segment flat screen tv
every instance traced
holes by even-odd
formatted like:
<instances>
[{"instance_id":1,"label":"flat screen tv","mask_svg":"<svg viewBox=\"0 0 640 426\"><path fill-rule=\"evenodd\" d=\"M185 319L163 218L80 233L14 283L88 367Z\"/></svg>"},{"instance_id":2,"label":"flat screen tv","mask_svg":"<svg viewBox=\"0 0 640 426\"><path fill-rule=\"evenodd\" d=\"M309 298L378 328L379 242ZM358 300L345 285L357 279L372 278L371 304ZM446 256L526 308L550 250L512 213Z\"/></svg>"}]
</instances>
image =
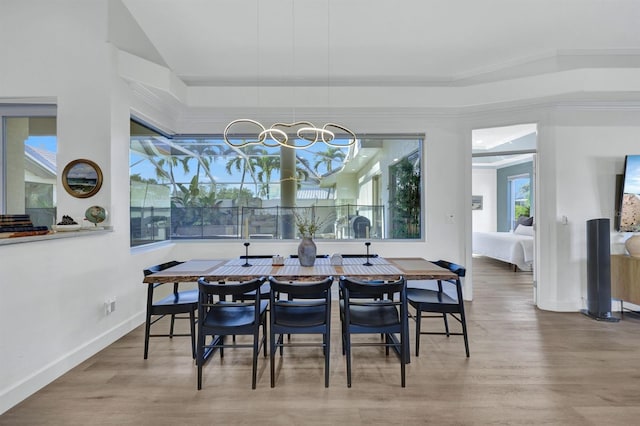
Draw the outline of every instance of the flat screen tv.
<instances>
[{"instance_id":1,"label":"flat screen tv","mask_svg":"<svg viewBox=\"0 0 640 426\"><path fill-rule=\"evenodd\" d=\"M640 155L627 155L625 159L624 175L623 176L619 212L619 225L618 230L621 232L636 232L640 231Z\"/></svg>"}]
</instances>

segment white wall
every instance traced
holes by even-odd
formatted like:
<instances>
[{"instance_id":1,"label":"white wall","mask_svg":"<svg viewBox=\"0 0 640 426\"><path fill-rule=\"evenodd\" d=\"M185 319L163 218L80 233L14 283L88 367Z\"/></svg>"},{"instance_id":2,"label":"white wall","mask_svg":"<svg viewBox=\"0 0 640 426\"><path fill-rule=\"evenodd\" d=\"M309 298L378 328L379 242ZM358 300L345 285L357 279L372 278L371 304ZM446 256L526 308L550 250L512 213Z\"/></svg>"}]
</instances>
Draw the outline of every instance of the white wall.
<instances>
[{"instance_id":1,"label":"white wall","mask_svg":"<svg viewBox=\"0 0 640 426\"><path fill-rule=\"evenodd\" d=\"M556 270L548 268L539 279L553 284L547 291L555 291L555 310L569 310L584 307L586 302L586 221L595 218L610 218L613 232L615 204L615 175L623 172L625 154L640 154L640 108L627 109L604 106L600 108L560 108L554 116L555 125L550 133L539 137L540 186L542 207L535 212L544 216L544 227L540 232L539 248L553 247L554 251L553 259L548 262L556 265ZM619 233L612 232L612 252L621 252ZM561 224L562 215L568 218L568 225ZM551 169L547 163L558 165Z\"/></svg>"},{"instance_id":2,"label":"white wall","mask_svg":"<svg viewBox=\"0 0 640 426\"><path fill-rule=\"evenodd\" d=\"M87 207L96 204L106 207L112 215L108 223L116 228L113 233L65 239L0 246L0 413L140 324L145 291L140 282L142 265L155 261L159 255L131 257L129 250L128 222L128 148L129 104L123 93L124 82L115 76L112 47L106 43L106 1L43 1L11 2L0 3L0 39L2 43L2 70L0 74L0 96L4 98L31 98L35 101L51 100L58 105L58 171L72 159L85 158L95 161L103 170L104 182L99 194L89 199L72 198L64 190L58 191L58 216L65 214L81 219ZM104 312L104 300L117 297L117 311L108 317Z\"/></svg>"},{"instance_id":3,"label":"white wall","mask_svg":"<svg viewBox=\"0 0 640 426\"><path fill-rule=\"evenodd\" d=\"M142 323L145 304L141 268L173 258L240 256L244 247L237 243L201 241L129 250L128 121L131 109L169 131L220 132L225 118L207 109L211 90L186 89L191 105L203 107L197 111L175 109L176 105L162 105L162 98L140 97L120 76L122 55L107 42L108 0L0 1L0 35L3 65L0 75L0 98L51 98L58 104L59 167L76 158L90 158L101 166L105 179L102 190L92 199L75 199L59 191L60 213L81 217L88 206L96 203L109 209L112 233L75 238L0 246L0 413ZM446 259L471 265L471 129L522 123L538 123L538 235L537 242L539 306L544 309L575 311L584 306L585 284L584 220L596 217L613 217L615 174L621 172L625 153L636 153L640 134L639 105L579 103L561 107L546 97L555 93L561 98L572 85L554 83L554 75L492 84L487 87L457 87L416 90L409 88L386 88L390 98L379 97L370 105L366 87L351 88L342 99L349 107L333 109L347 125L359 132L425 133L425 242L375 242L373 250L385 256L421 256L431 259ZM296 242L256 242L251 248L268 253L295 252ZM582 97L612 87L609 78L599 78L576 86ZM319 243L323 252L345 251L345 242ZM106 317L103 307L105 299L117 297L117 311ZM465 297L472 297L473 270L465 281ZM421 94L435 90L439 95L421 102ZM513 108L490 105L501 100L511 102ZM567 226L558 224L562 214L570 218ZM621 79L617 77L615 91L620 91ZM137 73L154 73L153 66ZM441 99L441 108L428 104ZM541 80L548 82L542 88L536 85ZM608 70L624 77L624 71ZM351 243L355 252L361 243Z\"/></svg>"},{"instance_id":4,"label":"white wall","mask_svg":"<svg viewBox=\"0 0 640 426\"><path fill-rule=\"evenodd\" d=\"M473 231L478 232L495 232L497 225L497 191L496 170L487 168L474 168L472 171L472 195L483 196L483 206L481 210L472 210L472 223Z\"/></svg>"}]
</instances>

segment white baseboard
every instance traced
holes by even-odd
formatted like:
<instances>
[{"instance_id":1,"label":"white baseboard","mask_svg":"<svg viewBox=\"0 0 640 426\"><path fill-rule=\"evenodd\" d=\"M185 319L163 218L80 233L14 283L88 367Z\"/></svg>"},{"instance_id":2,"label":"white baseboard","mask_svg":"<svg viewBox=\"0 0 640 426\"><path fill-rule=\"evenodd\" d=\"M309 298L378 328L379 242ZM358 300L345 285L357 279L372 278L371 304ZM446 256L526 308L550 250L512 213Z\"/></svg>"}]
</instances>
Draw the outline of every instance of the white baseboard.
<instances>
[{"instance_id":1,"label":"white baseboard","mask_svg":"<svg viewBox=\"0 0 640 426\"><path fill-rule=\"evenodd\" d=\"M6 411L89 358L97 353L134 329L144 322L145 318L144 312L140 312L123 321L100 335L71 351L64 356L49 363L22 380L2 390L0 394L0 415Z\"/></svg>"}]
</instances>

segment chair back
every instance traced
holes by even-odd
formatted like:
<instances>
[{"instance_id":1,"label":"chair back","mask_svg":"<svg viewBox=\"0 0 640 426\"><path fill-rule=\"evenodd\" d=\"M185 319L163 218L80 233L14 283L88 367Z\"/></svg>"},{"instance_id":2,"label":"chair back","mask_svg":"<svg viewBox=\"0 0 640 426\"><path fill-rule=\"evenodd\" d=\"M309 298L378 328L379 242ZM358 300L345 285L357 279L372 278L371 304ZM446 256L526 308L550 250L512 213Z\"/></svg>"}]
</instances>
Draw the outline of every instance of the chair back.
<instances>
[{"instance_id":1,"label":"chair back","mask_svg":"<svg viewBox=\"0 0 640 426\"><path fill-rule=\"evenodd\" d=\"M173 260L173 261L166 262L161 264L152 266L147 268L143 270L143 273L145 277L154 273L156 273L167 269L174 266L184 263L185 262L177 261Z\"/></svg>"},{"instance_id":2,"label":"chair back","mask_svg":"<svg viewBox=\"0 0 640 426\"><path fill-rule=\"evenodd\" d=\"M438 291L441 292L443 291L442 281L446 281L455 285L456 289L457 296L459 301L461 301L463 297L462 290L462 284L460 278L466 276L466 268L458 264L451 262L443 260L437 260L439 261L431 262L450 271L455 273L459 277L456 279L438 280Z\"/></svg>"},{"instance_id":3,"label":"chair back","mask_svg":"<svg viewBox=\"0 0 640 426\"><path fill-rule=\"evenodd\" d=\"M280 281L272 277L269 278L271 288L274 295L278 293L286 293L289 297L289 299L320 299L327 298L329 301L331 297L331 293L330 289L334 280L334 279L331 275L323 280L311 282L286 282Z\"/></svg>"},{"instance_id":4,"label":"chair back","mask_svg":"<svg viewBox=\"0 0 640 426\"><path fill-rule=\"evenodd\" d=\"M255 278L249 281L237 283L215 283L207 281L203 276L198 279L198 285L200 293L200 298L203 304L207 304L214 298L210 296L217 296L219 299L224 300L226 296L240 295L258 289L265 281L265 277Z\"/></svg>"},{"instance_id":5,"label":"chair back","mask_svg":"<svg viewBox=\"0 0 640 426\"><path fill-rule=\"evenodd\" d=\"M265 277L256 278L242 283L216 283L208 282L203 276L198 279L199 296L198 305L198 314L200 319L204 319L209 311L216 310L224 310L228 311L235 308L243 308L249 306L255 306L255 322L259 323L261 301L260 292L256 290L266 281ZM241 301L236 301L244 294L252 291L256 292L255 298L247 302ZM231 296L232 301L226 301L227 296Z\"/></svg>"},{"instance_id":6,"label":"chair back","mask_svg":"<svg viewBox=\"0 0 640 426\"><path fill-rule=\"evenodd\" d=\"M167 262L149 267L143 270L144 277L153 274L184 263L185 262L173 260ZM150 304L152 304L153 297L153 293L154 289L166 283L160 283L156 282L148 286L148 310ZM178 301L179 290L178 286L179 282L173 282L173 292L174 296Z\"/></svg>"},{"instance_id":7,"label":"chair back","mask_svg":"<svg viewBox=\"0 0 640 426\"><path fill-rule=\"evenodd\" d=\"M438 260L438 261L431 262L435 264L457 274L459 278L460 277L464 277L466 274L466 268L458 264L451 262L450 262L443 260Z\"/></svg>"},{"instance_id":8,"label":"chair back","mask_svg":"<svg viewBox=\"0 0 640 426\"><path fill-rule=\"evenodd\" d=\"M329 324L331 312L331 287L334 280L331 275L323 280L311 282L282 282L270 276L269 281L271 289L270 296L271 315L270 320L272 327L280 326L291 329L299 328L318 327ZM287 293L287 298L283 300L278 296Z\"/></svg>"},{"instance_id":9,"label":"chair back","mask_svg":"<svg viewBox=\"0 0 640 426\"><path fill-rule=\"evenodd\" d=\"M387 294L391 295L405 292L406 288L406 280L401 276L397 281L388 281L386 282L381 280L363 281L348 277L340 277L340 289L345 298L347 297L354 298L376 298L383 294Z\"/></svg>"},{"instance_id":10,"label":"chair back","mask_svg":"<svg viewBox=\"0 0 640 426\"><path fill-rule=\"evenodd\" d=\"M344 305L344 321L347 326L353 323L351 317L352 313L352 309L370 311L377 309L385 312L389 312L389 307L395 309L398 314L393 320L382 325L389 326L393 326L402 324L407 315L406 280L401 276L398 280L389 282L372 282L362 281L348 277L340 277L340 290L342 301ZM374 326L381 326L380 322L374 321ZM383 294L385 298L379 299ZM358 323L361 326L367 324Z\"/></svg>"}]
</instances>

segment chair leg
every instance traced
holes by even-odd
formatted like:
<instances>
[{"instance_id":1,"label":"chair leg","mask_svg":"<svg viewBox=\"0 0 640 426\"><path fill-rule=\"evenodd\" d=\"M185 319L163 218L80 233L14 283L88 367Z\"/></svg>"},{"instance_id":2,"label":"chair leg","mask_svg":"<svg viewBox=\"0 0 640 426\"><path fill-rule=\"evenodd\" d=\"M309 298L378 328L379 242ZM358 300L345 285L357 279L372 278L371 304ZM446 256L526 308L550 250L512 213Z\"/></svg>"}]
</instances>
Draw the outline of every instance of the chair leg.
<instances>
[{"instance_id":1,"label":"chair leg","mask_svg":"<svg viewBox=\"0 0 640 426\"><path fill-rule=\"evenodd\" d=\"M147 313L146 319L145 330L144 352L144 359L147 359L148 357L149 340L150 336L151 319L151 315Z\"/></svg>"},{"instance_id":2,"label":"chair leg","mask_svg":"<svg viewBox=\"0 0 640 426\"><path fill-rule=\"evenodd\" d=\"M407 349L406 345L407 339L406 341L407 336L406 330L404 327L402 332L401 332L400 353L401 377L401 387L406 387L406 366L407 356L406 349Z\"/></svg>"},{"instance_id":3,"label":"chair leg","mask_svg":"<svg viewBox=\"0 0 640 426\"><path fill-rule=\"evenodd\" d=\"M464 309L461 310L460 316L463 334L465 347L466 355L468 357L470 356L468 338L466 322L465 314L464 313Z\"/></svg>"},{"instance_id":4,"label":"chair leg","mask_svg":"<svg viewBox=\"0 0 640 426\"><path fill-rule=\"evenodd\" d=\"M197 340L198 342L196 362L197 366L197 389L201 391L202 385L202 370L204 362L204 349L205 337L199 331Z\"/></svg>"},{"instance_id":5,"label":"chair leg","mask_svg":"<svg viewBox=\"0 0 640 426\"><path fill-rule=\"evenodd\" d=\"M270 331L270 382L271 388L275 388L275 365L276 341L276 334Z\"/></svg>"},{"instance_id":6,"label":"chair leg","mask_svg":"<svg viewBox=\"0 0 640 426\"><path fill-rule=\"evenodd\" d=\"M326 334L323 334L322 336L322 340L323 356L326 356L326 352L327 340Z\"/></svg>"},{"instance_id":7,"label":"chair leg","mask_svg":"<svg viewBox=\"0 0 640 426\"><path fill-rule=\"evenodd\" d=\"M384 338L385 344L385 355L388 356L390 352L390 346L391 340L389 334L385 334L385 340Z\"/></svg>"},{"instance_id":8,"label":"chair leg","mask_svg":"<svg viewBox=\"0 0 640 426\"><path fill-rule=\"evenodd\" d=\"M330 369L329 371L330 351L330 332L327 325L326 334L323 334L323 339L325 342L323 349L324 349L325 363L325 388L329 388L329 375Z\"/></svg>"},{"instance_id":9,"label":"chair leg","mask_svg":"<svg viewBox=\"0 0 640 426\"><path fill-rule=\"evenodd\" d=\"M346 354L345 349L345 337L346 331L344 321L342 317L341 319L341 336L342 352L343 356Z\"/></svg>"},{"instance_id":10,"label":"chair leg","mask_svg":"<svg viewBox=\"0 0 640 426\"><path fill-rule=\"evenodd\" d=\"M344 336L345 346L346 359L347 379L347 384L350 389L351 386L351 372L352 368L351 363L351 354L350 335L346 332Z\"/></svg>"},{"instance_id":11,"label":"chair leg","mask_svg":"<svg viewBox=\"0 0 640 426\"><path fill-rule=\"evenodd\" d=\"M446 336L449 337L450 337L450 334L448 325L448 321L446 315L448 314L444 313L443 314L443 319L445 327Z\"/></svg>"},{"instance_id":12,"label":"chair leg","mask_svg":"<svg viewBox=\"0 0 640 426\"><path fill-rule=\"evenodd\" d=\"M421 327L421 310L417 309L416 310L416 318L415 316L416 324L416 342L415 346L416 350L415 355L416 353L416 357L419 356L420 343Z\"/></svg>"},{"instance_id":13,"label":"chair leg","mask_svg":"<svg viewBox=\"0 0 640 426\"><path fill-rule=\"evenodd\" d=\"M258 329L254 337L253 351L252 374L252 389L256 389L257 377L257 363L259 351L259 342L260 338L259 333L259 325Z\"/></svg>"},{"instance_id":14,"label":"chair leg","mask_svg":"<svg viewBox=\"0 0 640 426\"><path fill-rule=\"evenodd\" d=\"M171 314L170 329L169 337L172 338L174 334L175 315L176 314Z\"/></svg>"},{"instance_id":15,"label":"chair leg","mask_svg":"<svg viewBox=\"0 0 640 426\"><path fill-rule=\"evenodd\" d=\"M191 342L192 346L192 356L195 360L196 356L196 338L195 317L195 311L191 310L189 315L190 325Z\"/></svg>"}]
</instances>

